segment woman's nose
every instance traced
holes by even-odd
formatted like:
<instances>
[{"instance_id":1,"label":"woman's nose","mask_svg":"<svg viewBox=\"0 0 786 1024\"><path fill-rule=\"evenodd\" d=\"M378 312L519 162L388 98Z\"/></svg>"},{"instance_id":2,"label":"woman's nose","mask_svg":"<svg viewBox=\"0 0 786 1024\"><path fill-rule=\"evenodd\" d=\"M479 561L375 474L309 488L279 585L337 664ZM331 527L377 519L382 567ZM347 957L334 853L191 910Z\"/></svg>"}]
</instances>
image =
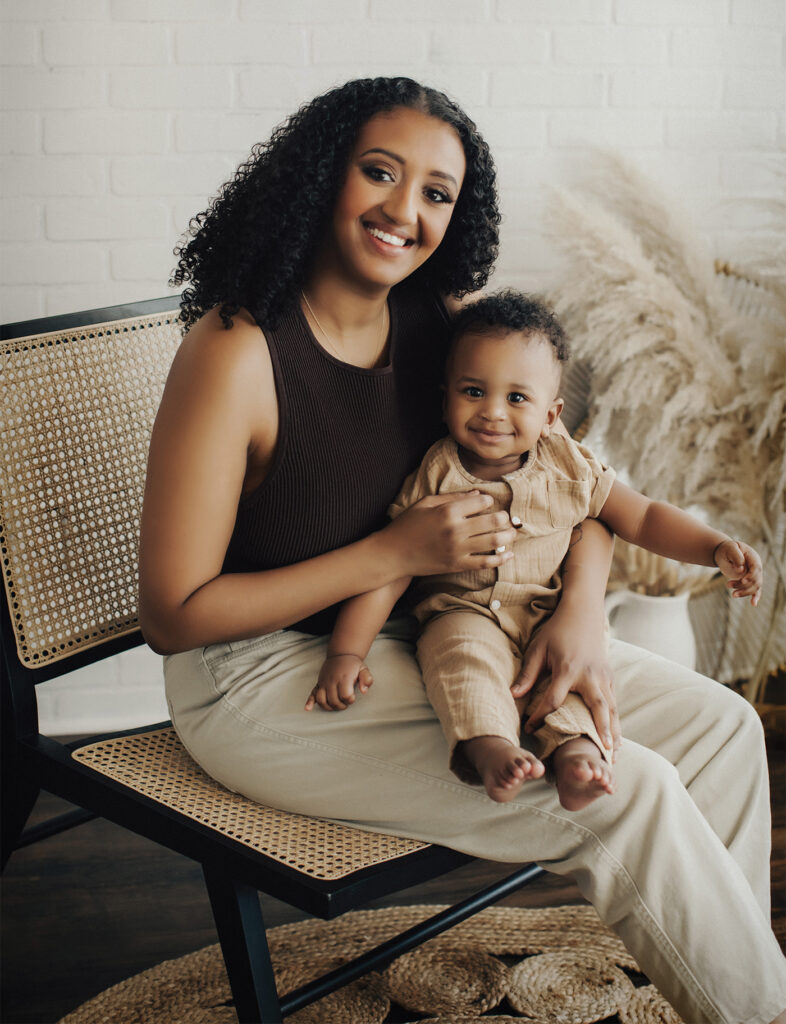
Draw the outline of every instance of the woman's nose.
<instances>
[{"instance_id":1,"label":"woman's nose","mask_svg":"<svg viewBox=\"0 0 786 1024\"><path fill-rule=\"evenodd\" d=\"M403 182L389 192L382 206L383 213L394 223L401 225L414 224L417 218L415 188Z\"/></svg>"}]
</instances>

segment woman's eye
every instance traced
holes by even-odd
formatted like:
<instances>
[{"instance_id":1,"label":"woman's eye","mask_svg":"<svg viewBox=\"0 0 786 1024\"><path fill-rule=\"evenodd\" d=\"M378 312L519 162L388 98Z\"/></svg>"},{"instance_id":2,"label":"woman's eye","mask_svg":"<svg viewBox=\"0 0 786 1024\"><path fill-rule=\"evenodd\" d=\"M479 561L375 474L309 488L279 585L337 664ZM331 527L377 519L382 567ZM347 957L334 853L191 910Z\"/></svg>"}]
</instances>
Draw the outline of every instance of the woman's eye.
<instances>
[{"instance_id":1,"label":"woman's eye","mask_svg":"<svg viewBox=\"0 0 786 1024\"><path fill-rule=\"evenodd\" d=\"M451 203L454 201L451 195L447 192L443 190L429 187L429 188L424 189L424 193L429 200L436 203Z\"/></svg>"},{"instance_id":2,"label":"woman's eye","mask_svg":"<svg viewBox=\"0 0 786 1024\"><path fill-rule=\"evenodd\" d=\"M372 165L361 168L365 176L374 181L392 181L394 176L385 168Z\"/></svg>"}]
</instances>

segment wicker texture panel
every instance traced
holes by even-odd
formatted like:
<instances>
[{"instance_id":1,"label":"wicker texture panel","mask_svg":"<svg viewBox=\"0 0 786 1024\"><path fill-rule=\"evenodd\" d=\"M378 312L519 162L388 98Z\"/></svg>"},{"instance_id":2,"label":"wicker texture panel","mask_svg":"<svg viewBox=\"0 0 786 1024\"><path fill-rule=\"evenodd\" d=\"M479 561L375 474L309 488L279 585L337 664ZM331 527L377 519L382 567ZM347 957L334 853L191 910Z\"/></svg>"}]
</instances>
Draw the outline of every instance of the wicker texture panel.
<instances>
[{"instance_id":1,"label":"wicker texture panel","mask_svg":"<svg viewBox=\"0 0 786 1024\"><path fill-rule=\"evenodd\" d=\"M87 745L73 752L74 759L94 770L277 861L314 878L329 880L342 878L358 870L401 857L426 848L426 844L280 811L258 804L228 790L210 777L194 762L171 727L130 736L117 737Z\"/></svg>"},{"instance_id":2,"label":"wicker texture panel","mask_svg":"<svg viewBox=\"0 0 786 1024\"><path fill-rule=\"evenodd\" d=\"M3 413L0 425L0 533L6 590L12 610L20 659L28 668L46 664L136 628L138 532L149 436L173 355L182 337L177 311L2 342L0 346L0 394Z\"/></svg>"}]
</instances>

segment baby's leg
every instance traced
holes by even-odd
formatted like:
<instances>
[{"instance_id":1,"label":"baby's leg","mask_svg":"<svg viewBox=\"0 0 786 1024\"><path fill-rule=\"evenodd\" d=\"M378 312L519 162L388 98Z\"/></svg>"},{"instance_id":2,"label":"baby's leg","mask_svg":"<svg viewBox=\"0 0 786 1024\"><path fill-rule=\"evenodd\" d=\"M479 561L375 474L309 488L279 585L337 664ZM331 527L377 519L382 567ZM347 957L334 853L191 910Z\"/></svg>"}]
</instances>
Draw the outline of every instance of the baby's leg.
<instances>
[{"instance_id":1,"label":"baby's leg","mask_svg":"<svg viewBox=\"0 0 786 1024\"><path fill-rule=\"evenodd\" d=\"M602 795L614 793L615 781L611 751L604 748L589 710L577 694L569 694L561 708L547 715L542 727L536 731L536 735L543 745L540 756L544 760L551 756L551 766L562 806L573 811L581 809ZM531 709L548 683L547 679L538 685L527 703Z\"/></svg>"},{"instance_id":2,"label":"baby's leg","mask_svg":"<svg viewBox=\"0 0 786 1024\"><path fill-rule=\"evenodd\" d=\"M440 720L451 750L450 767L462 781L484 785L489 796L498 803L513 800L526 779L542 777L543 766L532 753L521 747L519 741L520 713L509 689L518 666L518 655L511 643L495 622L473 611L456 611L441 615L425 624L418 642L418 656L428 696Z\"/></svg>"}]
</instances>

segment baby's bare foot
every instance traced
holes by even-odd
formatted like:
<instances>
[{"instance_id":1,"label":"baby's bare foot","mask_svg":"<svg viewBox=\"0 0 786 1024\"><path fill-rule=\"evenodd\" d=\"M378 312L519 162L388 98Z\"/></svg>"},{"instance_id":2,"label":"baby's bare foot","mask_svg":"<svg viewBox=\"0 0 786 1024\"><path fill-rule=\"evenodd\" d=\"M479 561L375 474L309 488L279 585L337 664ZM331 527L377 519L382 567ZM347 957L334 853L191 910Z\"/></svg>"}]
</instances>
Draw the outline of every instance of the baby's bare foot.
<instances>
[{"instance_id":1,"label":"baby's bare foot","mask_svg":"<svg viewBox=\"0 0 786 1024\"><path fill-rule=\"evenodd\" d=\"M490 798L497 802L508 802L515 797L524 781L531 778L541 778L546 770L541 762L531 753L498 736L481 736L464 742L464 754L478 772Z\"/></svg>"},{"instance_id":2,"label":"baby's bare foot","mask_svg":"<svg viewBox=\"0 0 786 1024\"><path fill-rule=\"evenodd\" d=\"M578 737L559 746L553 754L553 766L561 805L568 810L580 810L605 793L612 794L615 789L615 781L613 769L604 759L595 743L587 737Z\"/></svg>"}]
</instances>

